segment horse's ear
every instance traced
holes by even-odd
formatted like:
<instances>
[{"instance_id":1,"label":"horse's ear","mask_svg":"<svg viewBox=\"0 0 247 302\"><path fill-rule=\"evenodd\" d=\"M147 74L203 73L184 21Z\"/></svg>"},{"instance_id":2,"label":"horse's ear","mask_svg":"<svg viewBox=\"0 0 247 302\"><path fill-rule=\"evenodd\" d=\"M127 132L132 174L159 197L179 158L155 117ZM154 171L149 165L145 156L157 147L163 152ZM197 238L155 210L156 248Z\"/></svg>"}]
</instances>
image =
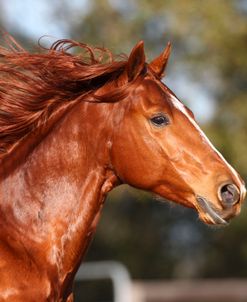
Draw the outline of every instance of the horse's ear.
<instances>
[{"instance_id":1,"label":"horse's ear","mask_svg":"<svg viewBox=\"0 0 247 302\"><path fill-rule=\"evenodd\" d=\"M143 70L145 66L145 59L144 46L144 42L142 41L136 44L136 45L132 50L127 63L127 69L128 81L131 81L135 79Z\"/></svg>"},{"instance_id":2,"label":"horse's ear","mask_svg":"<svg viewBox=\"0 0 247 302\"><path fill-rule=\"evenodd\" d=\"M167 65L171 50L171 44L169 41L166 47L162 53L149 64L149 66L159 78L162 78L164 74L165 69Z\"/></svg>"}]
</instances>

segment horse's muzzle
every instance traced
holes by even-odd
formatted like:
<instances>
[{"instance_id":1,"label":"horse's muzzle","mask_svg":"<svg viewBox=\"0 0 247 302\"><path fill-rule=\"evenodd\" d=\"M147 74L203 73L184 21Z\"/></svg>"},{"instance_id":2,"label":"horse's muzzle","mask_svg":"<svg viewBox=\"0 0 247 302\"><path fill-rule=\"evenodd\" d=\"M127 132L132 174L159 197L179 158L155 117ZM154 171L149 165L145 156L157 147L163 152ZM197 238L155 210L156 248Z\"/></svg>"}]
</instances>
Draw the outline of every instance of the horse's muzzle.
<instances>
[{"instance_id":1,"label":"horse's muzzle","mask_svg":"<svg viewBox=\"0 0 247 302\"><path fill-rule=\"evenodd\" d=\"M231 183L229 184L225 184L220 187L218 193L218 197L222 204L224 208L228 209L226 208L232 207L232 206L240 201L240 192L236 185L235 185Z\"/></svg>"},{"instance_id":2,"label":"horse's muzzle","mask_svg":"<svg viewBox=\"0 0 247 302\"><path fill-rule=\"evenodd\" d=\"M220 225L224 225L228 224L228 220L237 215L240 211L240 203L244 200L246 191L244 185L239 189L235 184L231 183L224 183L219 187L218 194L218 199L221 204L221 210L209 200L203 196L196 195L197 205L196 207L199 213L200 218L205 222L211 224Z\"/></svg>"},{"instance_id":3,"label":"horse's muzzle","mask_svg":"<svg viewBox=\"0 0 247 302\"><path fill-rule=\"evenodd\" d=\"M210 202L205 198L201 196L197 196L196 199L198 203L199 213L200 217L205 221L205 219L207 223L218 225L226 225L229 223L224 219L222 218L212 206ZM202 217L202 213L204 218L204 220Z\"/></svg>"}]
</instances>

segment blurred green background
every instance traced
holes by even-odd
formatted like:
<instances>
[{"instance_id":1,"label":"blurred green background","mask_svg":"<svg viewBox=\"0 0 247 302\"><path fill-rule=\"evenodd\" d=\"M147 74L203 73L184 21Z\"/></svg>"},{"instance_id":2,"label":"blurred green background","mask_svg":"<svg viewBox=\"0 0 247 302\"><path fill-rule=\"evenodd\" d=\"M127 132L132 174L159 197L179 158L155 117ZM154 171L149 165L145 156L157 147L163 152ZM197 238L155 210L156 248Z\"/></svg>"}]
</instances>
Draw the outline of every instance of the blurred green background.
<instances>
[{"instance_id":1,"label":"blurred green background","mask_svg":"<svg viewBox=\"0 0 247 302\"><path fill-rule=\"evenodd\" d=\"M219 0L215 1L183 0L89 0L79 1L73 0L27 1L2 1L0 3L0 25L30 49L41 35L50 35L56 38L70 38L99 46L103 45L116 53L124 52L129 53L132 47L140 40L144 40L147 57L150 60L162 50L168 41L172 41L173 49L166 76L164 80L177 96L193 110L199 123L214 144L247 181L247 11L247 0ZM144 279L172 278L247 277L247 240L245 240L247 229L246 209L225 228L215 228L204 225L199 221L195 212L170 203L165 204L152 199L150 194L138 191L127 186L121 186L110 193L107 199L101 220L94 240L85 260L95 260L112 259L120 261L126 265L133 278ZM49 41L48 37L41 41Z\"/></svg>"}]
</instances>

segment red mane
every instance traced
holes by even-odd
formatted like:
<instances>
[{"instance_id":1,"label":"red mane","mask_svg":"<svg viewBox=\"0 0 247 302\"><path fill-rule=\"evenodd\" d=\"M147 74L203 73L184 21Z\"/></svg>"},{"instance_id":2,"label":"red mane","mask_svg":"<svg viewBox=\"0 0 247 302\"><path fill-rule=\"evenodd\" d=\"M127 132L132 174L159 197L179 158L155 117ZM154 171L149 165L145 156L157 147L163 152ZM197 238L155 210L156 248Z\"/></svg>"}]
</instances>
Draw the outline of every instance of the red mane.
<instances>
[{"instance_id":1,"label":"red mane","mask_svg":"<svg viewBox=\"0 0 247 302\"><path fill-rule=\"evenodd\" d=\"M33 130L44 124L49 118L62 104L78 101L105 102L120 100L126 93L126 87L118 88L101 95L97 95L96 91L105 84L114 81L123 71L126 65L127 60L127 56L116 59L112 53L107 49L94 47L70 40L59 40L53 44L50 48L45 50L41 48L38 53L31 53L25 50L16 43L13 38L8 37L9 43L7 48L0 46L0 158L7 153L12 146ZM74 55L68 52L71 48L78 47L81 53Z\"/></svg>"}]
</instances>

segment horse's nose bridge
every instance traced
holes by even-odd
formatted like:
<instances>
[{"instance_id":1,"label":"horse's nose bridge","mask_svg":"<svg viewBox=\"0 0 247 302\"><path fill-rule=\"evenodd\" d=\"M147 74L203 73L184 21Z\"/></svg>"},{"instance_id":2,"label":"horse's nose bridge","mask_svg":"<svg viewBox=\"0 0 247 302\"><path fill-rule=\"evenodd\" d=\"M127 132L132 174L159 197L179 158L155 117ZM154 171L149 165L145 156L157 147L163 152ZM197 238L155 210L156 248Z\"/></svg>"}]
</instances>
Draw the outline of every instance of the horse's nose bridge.
<instances>
[{"instance_id":1,"label":"horse's nose bridge","mask_svg":"<svg viewBox=\"0 0 247 302\"><path fill-rule=\"evenodd\" d=\"M225 208L227 203L229 207L237 203L241 203L245 196L246 192L243 180L241 178L237 172L231 166L217 150L209 145L204 147L206 148L195 149L194 153L195 155L191 154L191 157L184 160L189 164L187 159L191 159L192 162L190 164L191 169L190 173L186 173L187 179L192 185L193 189L195 193L204 196L208 196L208 198L212 200L217 208Z\"/></svg>"},{"instance_id":2,"label":"horse's nose bridge","mask_svg":"<svg viewBox=\"0 0 247 302\"><path fill-rule=\"evenodd\" d=\"M212 144L208 145L209 149L205 148L204 152L208 154L208 156L206 156L207 160L207 165L211 171L210 170L210 174L215 174L215 176L219 179L218 181L222 183L224 182L227 183L227 182L235 184L239 188L243 182L239 175L236 171L227 161L222 155Z\"/></svg>"}]
</instances>

